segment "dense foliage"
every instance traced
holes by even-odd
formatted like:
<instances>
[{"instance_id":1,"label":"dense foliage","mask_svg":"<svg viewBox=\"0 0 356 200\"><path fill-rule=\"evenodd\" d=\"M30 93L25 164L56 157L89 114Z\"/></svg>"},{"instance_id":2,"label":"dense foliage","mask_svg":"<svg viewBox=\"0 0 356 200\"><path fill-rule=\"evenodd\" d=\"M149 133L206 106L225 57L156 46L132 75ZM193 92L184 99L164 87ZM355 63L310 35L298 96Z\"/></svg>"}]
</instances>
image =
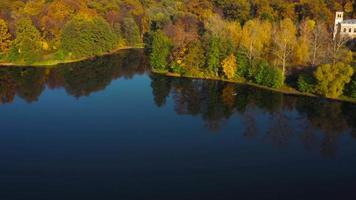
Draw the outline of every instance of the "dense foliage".
<instances>
[{"instance_id":1,"label":"dense foliage","mask_svg":"<svg viewBox=\"0 0 356 200\"><path fill-rule=\"evenodd\" d=\"M115 34L111 29L109 25L103 18L99 17L89 19L82 17L78 16L67 23L64 27L60 37L61 47L62 50L70 55L75 58L87 56L99 55L109 51L115 48L117 44L117 39Z\"/></svg>"},{"instance_id":2,"label":"dense foliage","mask_svg":"<svg viewBox=\"0 0 356 200\"><path fill-rule=\"evenodd\" d=\"M353 71L352 67L349 66L342 63L337 63L334 65L327 64L319 66L315 73L315 77L317 80L316 90L319 94L324 95L327 97L332 97L334 98L339 96L344 93L343 92L345 84L349 83L354 72Z\"/></svg>"},{"instance_id":3,"label":"dense foliage","mask_svg":"<svg viewBox=\"0 0 356 200\"><path fill-rule=\"evenodd\" d=\"M26 64L53 59L64 59L79 58L104 54L120 47L142 46L143 41L150 55L150 61L153 69L160 72L169 72L185 76L226 79L252 82L270 87L280 88L287 77L297 70L310 68L311 73L318 66L324 66L328 64L334 69L342 61L347 67L352 60L352 53L346 46L347 38L337 36L333 41L334 16L336 11L345 11L345 18L356 18L356 2L347 0L192 0L27 0L1 0L0 5L0 61ZM318 81L312 82L305 77L300 78L297 85L299 90L305 92L317 92L326 96L338 96L344 92L348 95L352 94L352 80L348 85L345 81L337 87L347 86L330 94L322 89L322 80L317 79L316 72L307 75Z\"/></svg>"},{"instance_id":4,"label":"dense foliage","mask_svg":"<svg viewBox=\"0 0 356 200\"><path fill-rule=\"evenodd\" d=\"M12 61L22 61L27 64L30 64L36 61L38 61L41 55L42 48L41 37L39 32L36 28L32 23L33 22L29 19L25 18L18 21L16 32L16 39L12 41L11 47L9 55L9 60Z\"/></svg>"},{"instance_id":5,"label":"dense foliage","mask_svg":"<svg viewBox=\"0 0 356 200\"><path fill-rule=\"evenodd\" d=\"M167 68L168 64L167 60L170 52L171 44L170 39L166 36L160 31L158 31L153 34L152 51L150 59L151 59L151 62L153 69L157 70L161 71L160 70L164 71Z\"/></svg>"}]
</instances>

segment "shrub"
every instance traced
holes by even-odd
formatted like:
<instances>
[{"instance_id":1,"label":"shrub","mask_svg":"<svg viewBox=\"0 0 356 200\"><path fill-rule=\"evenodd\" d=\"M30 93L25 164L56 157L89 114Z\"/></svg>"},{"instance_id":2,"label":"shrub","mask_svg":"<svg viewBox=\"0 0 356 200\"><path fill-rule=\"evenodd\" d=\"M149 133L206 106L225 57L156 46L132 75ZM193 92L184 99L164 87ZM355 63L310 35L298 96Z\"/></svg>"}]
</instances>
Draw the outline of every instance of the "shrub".
<instances>
[{"instance_id":1,"label":"shrub","mask_svg":"<svg viewBox=\"0 0 356 200\"><path fill-rule=\"evenodd\" d=\"M162 31L158 31L153 33L152 40L152 51L150 57L150 61L151 65L154 70L162 71L166 71L168 68L168 57L170 53L172 46L171 41Z\"/></svg>"},{"instance_id":2,"label":"shrub","mask_svg":"<svg viewBox=\"0 0 356 200\"><path fill-rule=\"evenodd\" d=\"M61 35L61 46L62 50L75 58L99 55L110 51L116 47L117 43L117 38L115 34L108 23L104 19L100 17L96 17L89 19L80 16L76 16L64 26Z\"/></svg>"},{"instance_id":3,"label":"shrub","mask_svg":"<svg viewBox=\"0 0 356 200\"><path fill-rule=\"evenodd\" d=\"M256 65L256 73L254 77L254 81L255 83L269 87L276 88L280 88L284 83L284 78L283 74L281 70L275 67L270 66L267 62L263 61L262 61Z\"/></svg>"},{"instance_id":4,"label":"shrub","mask_svg":"<svg viewBox=\"0 0 356 200\"><path fill-rule=\"evenodd\" d=\"M313 93L315 90L315 86L316 82L315 78L311 75L306 74L302 74L298 77L298 81L297 83L299 92L300 91L306 93Z\"/></svg>"},{"instance_id":5,"label":"shrub","mask_svg":"<svg viewBox=\"0 0 356 200\"><path fill-rule=\"evenodd\" d=\"M345 84L349 83L354 72L351 66L339 62L334 65L327 64L319 66L314 74L315 77L317 81L316 90L317 93L324 96L332 98L336 98L343 94L343 89L344 91Z\"/></svg>"}]
</instances>

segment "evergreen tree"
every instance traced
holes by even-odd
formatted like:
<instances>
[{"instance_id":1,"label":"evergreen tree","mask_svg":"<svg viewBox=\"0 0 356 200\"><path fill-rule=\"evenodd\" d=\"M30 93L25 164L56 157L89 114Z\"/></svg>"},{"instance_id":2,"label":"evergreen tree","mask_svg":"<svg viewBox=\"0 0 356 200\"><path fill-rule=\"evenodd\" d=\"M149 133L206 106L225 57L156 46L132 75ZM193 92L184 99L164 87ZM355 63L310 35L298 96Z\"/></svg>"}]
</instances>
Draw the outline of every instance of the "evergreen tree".
<instances>
[{"instance_id":1,"label":"evergreen tree","mask_svg":"<svg viewBox=\"0 0 356 200\"><path fill-rule=\"evenodd\" d=\"M206 54L207 61L207 65L209 73L214 74L212 75L217 76L219 71L220 63L221 52L220 49L220 41L218 37L214 36L210 36L208 39L207 56Z\"/></svg>"},{"instance_id":2,"label":"evergreen tree","mask_svg":"<svg viewBox=\"0 0 356 200\"><path fill-rule=\"evenodd\" d=\"M164 71L168 70L169 63L168 62L168 57L170 53L172 46L170 39L161 31L158 31L153 34L152 39L153 37L152 46L152 52L150 56L150 62L153 69L159 71Z\"/></svg>"}]
</instances>

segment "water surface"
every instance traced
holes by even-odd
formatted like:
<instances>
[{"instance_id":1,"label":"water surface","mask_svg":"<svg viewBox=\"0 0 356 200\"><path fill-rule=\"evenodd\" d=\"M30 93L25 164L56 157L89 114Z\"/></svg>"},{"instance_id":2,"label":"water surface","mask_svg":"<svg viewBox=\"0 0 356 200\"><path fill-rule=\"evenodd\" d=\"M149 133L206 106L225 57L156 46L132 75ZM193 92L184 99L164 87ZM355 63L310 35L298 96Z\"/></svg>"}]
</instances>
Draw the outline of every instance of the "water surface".
<instances>
[{"instance_id":1,"label":"water surface","mask_svg":"<svg viewBox=\"0 0 356 200\"><path fill-rule=\"evenodd\" d=\"M356 199L356 105L306 97L290 96L245 86L214 81L172 78L150 74L146 59L141 51L128 50L115 55L74 64L65 64L53 69L13 67L0 68L0 199L10 200L15 199L55 200L74 199L207 199Z\"/></svg>"}]
</instances>

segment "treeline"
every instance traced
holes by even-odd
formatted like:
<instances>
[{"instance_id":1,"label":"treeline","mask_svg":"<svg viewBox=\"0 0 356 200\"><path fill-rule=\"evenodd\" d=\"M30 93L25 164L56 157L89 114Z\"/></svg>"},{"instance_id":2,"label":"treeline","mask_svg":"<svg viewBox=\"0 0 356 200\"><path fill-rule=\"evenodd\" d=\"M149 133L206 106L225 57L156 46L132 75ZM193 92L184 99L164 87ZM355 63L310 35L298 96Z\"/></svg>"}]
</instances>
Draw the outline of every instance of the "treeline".
<instances>
[{"instance_id":1,"label":"treeline","mask_svg":"<svg viewBox=\"0 0 356 200\"><path fill-rule=\"evenodd\" d=\"M6 1L2 0L0 3L0 61L21 64L30 64L40 61L76 59L86 57L104 54L118 48L123 47L142 45L142 35L144 31L145 21L142 4L134 1L117 1L113 0L105 1L72 0L16 0Z\"/></svg>"},{"instance_id":2,"label":"treeline","mask_svg":"<svg viewBox=\"0 0 356 200\"><path fill-rule=\"evenodd\" d=\"M186 76L227 79L252 82L274 88L282 87L288 75L301 69L307 72L300 77L297 85L300 91L315 93L329 97L337 97L344 94L355 98L356 85L355 76L351 77L354 71L350 65L353 53L345 46L347 39L338 37L334 41L332 35L334 23L334 15L336 11L344 11L346 18L356 17L354 1L348 0L1 0L0 5L0 52L3 61L29 64L39 61L55 59L64 60L103 54L121 46L134 46L144 42L150 56L153 69L160 72L171 72ZM324 78L329 75L335 78ZM329 70L335 68L341 70Z\"/></svg>"}]
</instances>

